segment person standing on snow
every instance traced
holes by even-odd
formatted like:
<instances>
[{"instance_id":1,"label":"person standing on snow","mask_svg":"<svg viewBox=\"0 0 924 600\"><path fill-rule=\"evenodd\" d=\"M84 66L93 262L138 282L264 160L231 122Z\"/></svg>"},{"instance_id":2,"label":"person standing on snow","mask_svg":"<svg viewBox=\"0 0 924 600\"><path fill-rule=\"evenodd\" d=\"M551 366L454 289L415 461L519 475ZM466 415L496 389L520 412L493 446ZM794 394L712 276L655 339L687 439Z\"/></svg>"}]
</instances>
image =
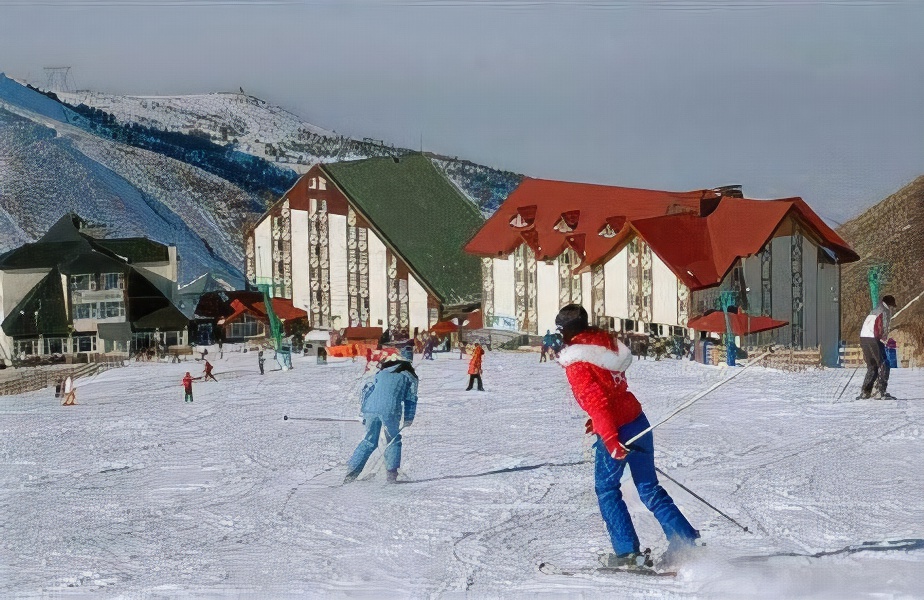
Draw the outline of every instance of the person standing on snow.
<instances>
[{"instance_id":1,"label":"person standing on snow","mask_svg":"<svg viewBox=\"0 0 924 600\"><path fill-rule=\"evenodd\" d=\"M263 350L258 351L258 364L261 376L262 375L264 375L264 366L265 360Z\"/></svg>"},{"instance_id":2,"label":"person standing on snow","mask_svg":"<svg viewBox=\"0 0 924 600\"><path fill-rule=\"evenodd\" d=\"M541 353L539 362L547 362L547 354L551 351L553 342L553 337L549 329L546 333L542 339Z\"/></svg>"},{"instance_id":3,"label":"person standing on snow","mask_svg":"<svg viewBox=\"0 0 924 600\"><path fill-rule=\"evenodd\" d=\"M72 377L68 376L65 380L63 386L63 390L64 398L62 404L64 406L71 406L76 405L76 389L73 383Z\"/></svg>"},{"instance_id":4,"label":"person standing on snow","mask_svg":"<svg viewBox=\"0 0 924 600\"><path fill-rule=\"evenodd\" d=\"M411 362L396 354L386 356L381 362L379 370L374 379L364 385L361 394L361 410L365 427L365 435L348 462L348 472L343 483L350 483L358 477L371 455L378 446L381 431L384 427L386 444L384 455L388 483L396 483L401 459L402 441L400 431L412 424L416 414L418 378Z\"/></svg>"},{"instance_id":5,"label":"person standing on snow","mask_svg":"<svg viewBox=\"0 0 924 600\"><path fill-rule=\"evenodd\" d=\"M186 402L193 402L193 395L192 386L193 378L189 372L186 373L182 381L184 388L185 395L183 400Z\"/></svg>"},{"instance_id":6,"label":"person standing on snow","mask_svg":"<svg viewBox=\"0 0 924 600\"><path fill-rule=\"evenodd\" d=\"M886 389L888 384L890 367L886 354L885 345L888 339L891 316L896 304L894 297L887 294L866 318L861 329L860 338L860 344L867 367L867 372L862 385L860 394L856 399L868 399L872 396L874 384L876 388L875 399L896 399L892 395L887 393Z\"/></svg>"},{"instance_id":7,"label":"person standing on snow","mask_svg":"<svg viewBox=\"0 0 924 600\"><path fill-rule=\"evenodd\" d=\"M210 379L217 382L217 380L212 373L213 366L211 364L207 359L205 362L203 378L204 381L208 381Z\"/></svg>"},{"instance_id":8,"label":"person standing on snow","mask_svg":"<svg viewBox=\"0 0 924 600\"><path fill-rule=\"evenodd\" d=\"M627 448L623 443L650 427L649 423L637 399L628 389L624 372L632 362L632 355L629 349L606 332L589 326L587 312L581 305L571 304L562 308L555 319L565 345L557 360L564 367L576 401L589 416L586 432L596 434L595 453L595 489L602 516L608 530L615 553L606 559L607 567L650 565L645 554L641 553L639 540L620 490L620 483L625 467L629 466L641 500L659 522L669 542L668 555L674 558L694 544L699 535L675 505L668 493L660 486L655 470L653 438L650 430Z\"/></svg>"},{"instance_id":9,"label":"person standing on snow","mask_svg":"<svg viewBox=\"0 0 924 600\"><path fill-rule=\"evenodd\" d=\"M476 343L472 351L472 357L468 369L468 373L470 376L469 382L466 391L472 390L474 384L477 380L478 388L477 386L478 391L484 391L481 375L482 373L482 358L484 351L480 344L481 343Z\"/></svg>"},{"instance_id":10,"label":"person standing on snow","mask_svg":"<svg viewBox=\"0 0 924 600\"><path fill-rule=\"evenodd\" d=\"M424 343L423 352L423 359L428 360L434 360L433 356L433 352L436 344L435 337L432 335L427 338L425 345Z\"/></svg>"}]
</instances>

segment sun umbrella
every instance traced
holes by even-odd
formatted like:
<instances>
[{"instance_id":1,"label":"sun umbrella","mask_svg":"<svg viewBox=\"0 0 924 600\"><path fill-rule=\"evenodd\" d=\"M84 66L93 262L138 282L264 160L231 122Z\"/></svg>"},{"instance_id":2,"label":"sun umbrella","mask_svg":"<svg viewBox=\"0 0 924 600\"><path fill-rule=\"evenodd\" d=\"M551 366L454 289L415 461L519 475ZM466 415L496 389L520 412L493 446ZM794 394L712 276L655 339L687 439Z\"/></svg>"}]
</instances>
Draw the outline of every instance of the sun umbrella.
<instances>
[{"instance_id":1,"label":"sun umbrella","mask_svg":"<svg viewBox=\"0 0 924 600\"><path fill-rule=\"evenodd\" d=\"M729 312L728 315L734 335L739 336L775 329L787 325L787 321L773 319L766 316L752 316L742 312ZM705 331L719 333L726 333L727 329L725 317L725 313L721 311L710 311L702 316L689 320L688 327L699 331Z\"/></svg>"}]
</instances>

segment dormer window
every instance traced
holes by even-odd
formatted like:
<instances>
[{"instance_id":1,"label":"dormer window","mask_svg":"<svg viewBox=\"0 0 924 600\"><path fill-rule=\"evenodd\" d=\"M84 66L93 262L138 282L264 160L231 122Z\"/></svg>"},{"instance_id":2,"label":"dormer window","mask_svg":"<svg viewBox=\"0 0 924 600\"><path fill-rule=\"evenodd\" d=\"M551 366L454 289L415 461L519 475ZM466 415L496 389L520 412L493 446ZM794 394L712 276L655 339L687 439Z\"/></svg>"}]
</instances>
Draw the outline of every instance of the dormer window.
<instances>
[{"instance_id":1,"label":"dormer window","mask_svg":"<svg viewBox=\"0 0 924 600\"><path fill-rule=\"evenodd\" d=\"M510 225L515 228L525 228L533 225L536 213L536 206L532 205L533 206L520 207L510 221Z\"/></svg>"},{"instance_id":2,"label":"dormer window","mask_svg":"<svg viewBox=\"0 0 924 600\"><path fill-rule=\"evenodd\" d=\"M626 221L625 217L608 217L605 224L598 232L598 235L605 238L614 238L624 226Z\"/></svg>"},{"instance_id":3,"label":"dormer window","mask_svg":"<svg viewBox=\"0 0 924 600\"><path fill-rule=\"evenodd\" d=\"M617 233L610 224L607 223L600 231L598 235L605 238L611 238L616 237Z\"/></svg>"},{"instance_id":4,"label":"dormer window","mask_svg":"<svg viewBox=\"0 0 924 600\"><path fill-rule=\"evenodd\" d=\"M580 212L576 210L562 213L560 218L553 228L561 233L571 233L577 228Z\"/></svg>"},{"instance_id":5,"label":"dormer window","mask_svg":"<svg viewBox=\"0 0 924 600\"><path fill-rule=\"evenodd\" d=\"M317 189L317 178L313 177L309 179L308 186L309 189Z\"/></svg>"}]
</instances>

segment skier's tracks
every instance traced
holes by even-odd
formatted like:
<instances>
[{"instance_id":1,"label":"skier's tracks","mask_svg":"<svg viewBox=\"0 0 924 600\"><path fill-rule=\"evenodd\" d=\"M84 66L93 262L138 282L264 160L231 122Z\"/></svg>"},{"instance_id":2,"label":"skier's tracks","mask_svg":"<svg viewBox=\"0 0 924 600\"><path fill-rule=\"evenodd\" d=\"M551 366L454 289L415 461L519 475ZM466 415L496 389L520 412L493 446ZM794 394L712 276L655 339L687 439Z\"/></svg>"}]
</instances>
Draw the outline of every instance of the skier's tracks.
<instances>
[{"instance_id":1,"label":"skier's tracks","mask_svg":"<svg viewBox=\"0 0 924 600\"><path fill-rule=\"evenodd\" d=\"M492 475L518 472L534 470L547 467L551 468L576 466L588 463L590 461L576 461L565 463L553 463L549 462L532 465L527 465L516 467L509 467L480 473L456 475L448 475L423 479L411 480L399 480L398 484L415 484L456 479L483 477Z\"/></svg>"}]
</instances>

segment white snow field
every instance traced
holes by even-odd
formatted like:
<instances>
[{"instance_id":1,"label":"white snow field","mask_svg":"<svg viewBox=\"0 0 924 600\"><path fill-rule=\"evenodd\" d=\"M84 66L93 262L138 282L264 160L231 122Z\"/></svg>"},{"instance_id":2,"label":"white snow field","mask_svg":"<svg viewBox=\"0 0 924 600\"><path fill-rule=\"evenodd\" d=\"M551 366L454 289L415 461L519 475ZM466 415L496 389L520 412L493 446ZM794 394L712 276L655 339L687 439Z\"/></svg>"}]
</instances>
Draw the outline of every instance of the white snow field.
<instances>
[{"instance_id":1,"label":"white snow field","mask_svg":"<svg viewBox=\"0 0 924 600\"><path fill-rule=\"evenodd\" d=\"M862 369L839 400L853 369L828 369L791 373L752 367L655 430L658 467L749 529L747 533L670 481L661 481L706 541L673 578L628 574L546 575L537 569L544 560L565 568L591 567L610 546L594 497L584 418L557 363L538 363L538 354L490 352L485 356L485 392L465 392L467 361L453 354L417 362L421 380L418 418L405 433L400 485L386 485L380 447L359 480L343 487L344 463L363 434L359 421L297 420L311 417L354 419L364 361L317 365L312 358L295 357L294 371L258 373L256 354L225 350L223 359L214 361L219 382L195 382L195 403L185 405L180 381L186 370L201 376L203 363L135 363L77 383L77 407L62 407L50 389L0 401L0 598L99 598L496 597L669 598L924 598L924 398L924 370L894 369L890 389L899 401L855 401ZM627 374L652 423L735 370L672 360L635 362ZM643 544L662 553L667 541L627 480L623 489ZM840 550L865 543L905 540L905 550Z\"/></svg>"}]
</instances>

